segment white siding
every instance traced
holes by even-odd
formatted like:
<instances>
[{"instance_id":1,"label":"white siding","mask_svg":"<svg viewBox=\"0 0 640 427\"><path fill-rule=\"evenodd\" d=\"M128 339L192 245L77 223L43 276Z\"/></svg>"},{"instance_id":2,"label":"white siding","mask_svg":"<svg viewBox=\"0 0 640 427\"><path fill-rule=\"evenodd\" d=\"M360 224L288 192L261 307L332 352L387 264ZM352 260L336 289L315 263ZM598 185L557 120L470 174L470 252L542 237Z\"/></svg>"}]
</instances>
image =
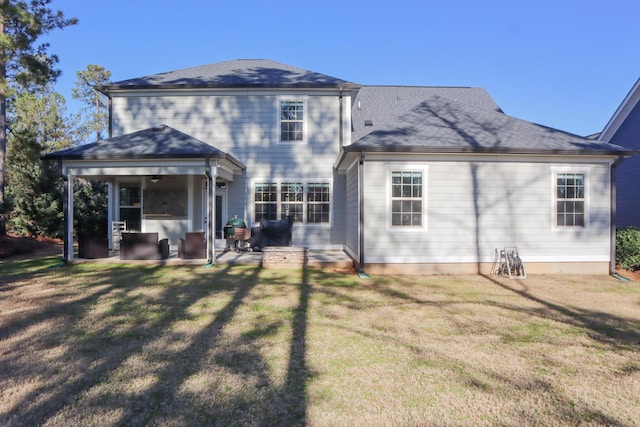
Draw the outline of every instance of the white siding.
<instances>
[{"instance_id":1,"label":"white siding","mask_svg":"<svg viewBox=\"0 0 640 427\"><path fill-rule=\"evenodd\" d=\"M359 257L359 236L358 232L359 224L358 170L358 165L356 162L346 173L346 221L345 243L347 251L353 256L357 258Z\"/></svg>"},{"instance_id":2,"label":"white siding","mask_svg":"<svg viewBox=\"0 0 640 427\"><path fill-rule=\"evenodd\" d=\"M426 187L428 228L422 230L408 231L389 230L386 161L372 161L366 163L365 191L365 262L492 262L495 248L515 245L531 261L605 261L609 259L610 180L608 163L560 163L550 159L511 159L507 161L482 161L477 156L477 160L461 161L432 158L414 159L421 165L428 165L428 173L424 180ZM554 230L552 166L557 167L583 168L589 172L589 227L572 230Z\"/></svg>"},{"instance_id":3,"label":"white siding","mask_svg":"<svg viewBox=\"0 0 640 427\"><path fill-rule=\"evenodd\" d=\"M235 177L228 187L228 217L237 214L253 226L253 184L257 179L272 182L281 182L293 180L320 180L333 183L331 197L341 205L337 207L332 205L333 228L329 225L316 225L294 224L293 244L319 248L342 247L344 240L343 226L344 210L344 186L334 179L333 164L340 148L339 94L297 93L232 93L216 94L201 92L195 92L189 95L170 93L159 95L114 96L112 103L113 119L113 137L158 125L165 124L190 135L238 158L247 168L244 175ZM304 142L283 143L279 142L278 99L282 96L304 99L305 103L306 138ZM339 224L334 220L336 216L340 217Z\"/></svg>"}]
</instances>

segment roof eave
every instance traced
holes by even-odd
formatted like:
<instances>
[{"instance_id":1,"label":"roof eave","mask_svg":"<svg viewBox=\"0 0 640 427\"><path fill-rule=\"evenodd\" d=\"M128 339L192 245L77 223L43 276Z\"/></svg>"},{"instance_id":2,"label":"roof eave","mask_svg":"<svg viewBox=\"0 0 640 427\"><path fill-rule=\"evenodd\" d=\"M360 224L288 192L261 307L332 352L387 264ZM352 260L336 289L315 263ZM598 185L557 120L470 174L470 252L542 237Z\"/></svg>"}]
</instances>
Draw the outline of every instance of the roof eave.
<instances>
[{"instance_id":1,"label":"roof eave","mask_svg":"<svg viewBox=\"0 0 640 427\"><path fill-rule=\"evenodd\" d=\"M246 170L246 165L243 164L240 160L233 156L227 153L223 154L225 155L212 157L210 158L214 158L222 160L226 160L233 164L241 170L243 171Z\"/></svg>"},{"instance_id":2,"label":"roof eave","mask_svg":"<svg viewBox=\"0 0 640 427\"><path fill-rule=\"evenodd\" d=\"M112 92L119 91L142 90L173 90L196 89L299 89L338 90L359 90L362 85L346 82L343 84L327 84L307 83L285 84L234 84L143 84L121 85L116 84L108 85L96 86L96 90L106 95Z\"/></svg>"},{"instance_id":3,"label":"roof eave","mask_svg":"<svg viewBox=\"0 0 640 427\"><path fill-rule=\"evenodd\" d=\"M54 155L48 154L42 157L44 159L82 160L100 161L103 160L109 161L114 160L143 160L166 159L205 159L203 158L228 160L231 162L236 164L244 169L245 167L238 159L226 153L218 154L173 154L169 153L167 154L110 154L106 155L102 154L98 155L94 154L82 154Z\"/></svg>"},{"instance_id":4,"label":"roof eave","mask_svg":"<svg viewBox=\"0 0 640 427\"><path fill-rule=\"evenodd\" d=\"M532 149L516 148L494 147L402 147L398 146L384 147L378 147L366 146L356 147L350 146L344 148L344 152L393 153L411 153L434 154L466 154L471 153L494 154L527 155L578 155L601 156L618 156L622 155L628 157L640 155L640 151L634 150L595 150L587 149L581 150L553 149Z\"/></svg>"}]
</instances>

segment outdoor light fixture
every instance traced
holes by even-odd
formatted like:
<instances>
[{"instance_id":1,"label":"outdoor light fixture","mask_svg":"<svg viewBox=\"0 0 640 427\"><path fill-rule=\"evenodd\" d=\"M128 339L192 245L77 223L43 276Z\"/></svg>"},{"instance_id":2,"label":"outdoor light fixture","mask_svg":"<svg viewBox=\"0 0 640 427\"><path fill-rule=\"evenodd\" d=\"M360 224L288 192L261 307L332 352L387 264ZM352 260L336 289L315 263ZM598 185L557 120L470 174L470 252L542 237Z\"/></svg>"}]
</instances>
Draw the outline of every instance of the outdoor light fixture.
<instances>
[{"instance_id":1,"label":"outdoor light fixture","mask_svg":"<svg viewBox=\"0 0 640 427\"><path fill-rule=\"evenodd\" d=\"M157 175L152 175L154 176L151 176L150 180L152 183L156 183L160 181L161 177Z\"/></svg>"}]
</instances>

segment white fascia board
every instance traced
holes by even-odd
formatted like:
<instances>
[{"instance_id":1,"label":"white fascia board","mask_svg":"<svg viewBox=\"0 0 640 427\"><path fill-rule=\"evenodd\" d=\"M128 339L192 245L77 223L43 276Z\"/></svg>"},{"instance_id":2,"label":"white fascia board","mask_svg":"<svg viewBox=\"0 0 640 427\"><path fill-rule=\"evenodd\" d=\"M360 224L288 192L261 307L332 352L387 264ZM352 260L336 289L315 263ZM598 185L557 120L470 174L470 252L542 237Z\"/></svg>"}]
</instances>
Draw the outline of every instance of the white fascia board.
<instances>
[{"instance_id":1,"label":"white fascia board","mask_svg":"<svg viewBox=\"0 0 640 427\"><path fill-rule=\"evenodd\" d=\"M81 176L114 176L137 175L204 175L205 169L205 165L203 161L199 160L155 160L151 161L120 161L114 162L80 161L70 161L64 162L63 171L66 175Z\"/></svg>"}]
</instances>

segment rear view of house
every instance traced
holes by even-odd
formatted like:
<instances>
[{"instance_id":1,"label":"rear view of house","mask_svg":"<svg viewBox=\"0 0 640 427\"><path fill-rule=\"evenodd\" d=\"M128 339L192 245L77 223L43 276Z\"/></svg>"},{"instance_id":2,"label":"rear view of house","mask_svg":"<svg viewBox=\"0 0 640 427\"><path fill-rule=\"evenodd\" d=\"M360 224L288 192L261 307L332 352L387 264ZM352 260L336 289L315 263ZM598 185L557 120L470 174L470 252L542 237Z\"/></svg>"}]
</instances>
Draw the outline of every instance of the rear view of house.
<instances>
[{"instance_id":1,"label":"rear view of house","mask_svg":"<svg viewBox=\"0 0 640 427\"><path fill-rule=\"evenodd\" d=\"M117 82L100 88L110 99L110 139L54 153L49 157L59 159L64 176L100 179L109 182L109 220L126 220L131 230L156 232L174 248L186 232L205 231L208 257L212 262L216 248L223 248L223 224L236 215L251 226L266 220L293 218L292 244L315 250L345 250L359 269L374 272L428 273L489 272L498 247L518 246L530 272L609 273L612 256L612 167L633 151L509 117L481 88L366 86L268 60L235 60ZM68 224L66 258L74 259L69 241L73 231Z\"/></svg>"}]
</instances>

